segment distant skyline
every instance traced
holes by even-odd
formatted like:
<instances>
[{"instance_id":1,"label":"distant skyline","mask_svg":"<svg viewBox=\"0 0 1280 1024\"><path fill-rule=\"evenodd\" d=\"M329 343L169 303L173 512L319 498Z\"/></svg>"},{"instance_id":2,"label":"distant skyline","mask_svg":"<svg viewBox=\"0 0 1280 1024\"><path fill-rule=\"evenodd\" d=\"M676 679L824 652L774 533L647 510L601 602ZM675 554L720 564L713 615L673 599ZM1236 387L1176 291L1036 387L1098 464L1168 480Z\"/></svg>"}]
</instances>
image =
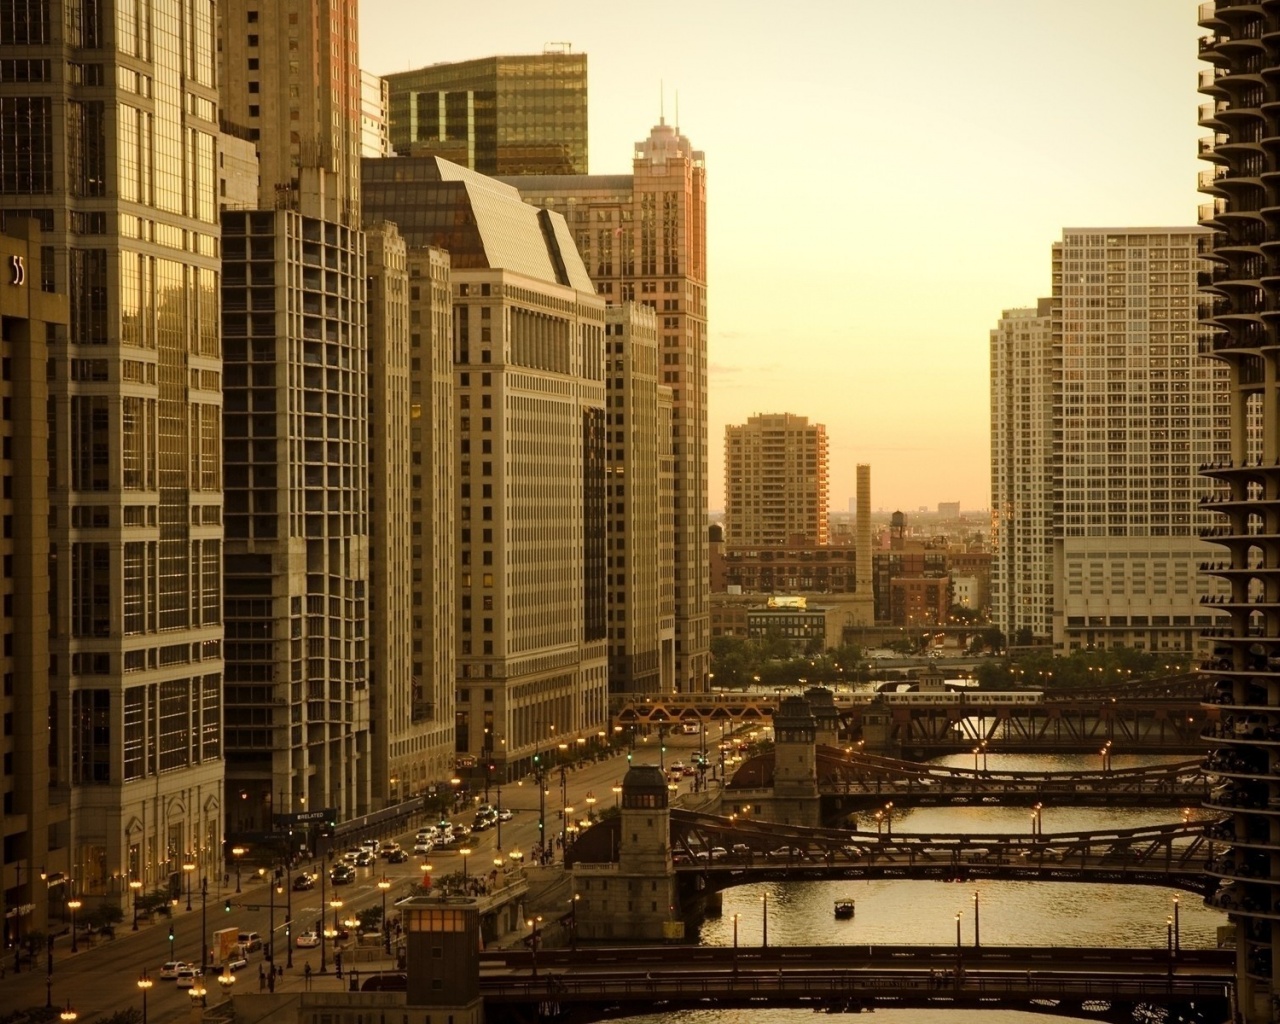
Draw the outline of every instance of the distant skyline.
<instances>
[{"instance_id":1,"label":"distant skyline","mask_svg":"<svg viewBox=\"0 0 1280 1024\"><path fill-rule=\"evenodd\" d=\"M989 506L988 334L1005 308L1031 305L1050 290L1050 247L1066 226L1194 225L1197 205L1196 113L1197 3L1185 0L919 0L901 28L870 0L803 0L784 11L762 0L652 0L642 12L568 0L549 5L483 0L460 15L453 5L362 0L361 65L376 74L496 54L540 52L546 44L568 42L588 59L591 173L627 173L634 143L664 114L679 127L706 156L708 171L710 381L710 508L723 508L723 427L760 413L791 412L825 424L830 438L830 504L846 510L859 461L872 464L872 508L911 510L957 499L966 510Z\"/></svg>"}]
</instances>

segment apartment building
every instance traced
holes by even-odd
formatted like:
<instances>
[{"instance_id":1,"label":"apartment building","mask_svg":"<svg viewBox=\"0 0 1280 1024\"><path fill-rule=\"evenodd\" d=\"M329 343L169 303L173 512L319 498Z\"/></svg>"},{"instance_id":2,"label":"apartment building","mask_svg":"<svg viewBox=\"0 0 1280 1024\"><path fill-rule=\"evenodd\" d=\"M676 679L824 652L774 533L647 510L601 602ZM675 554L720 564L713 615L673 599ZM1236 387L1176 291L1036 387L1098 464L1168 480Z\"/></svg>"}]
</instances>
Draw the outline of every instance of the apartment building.
<instances>
[{"instance_id":1,"label":"apartment building","mask_svg":"<svg viewBox=\"0 0 1280 1024\"><path fill-rule=\"evenodd\" d=\"M810 424L806 417L785 413L752 416L745 424L725 426L725 543L728 548L756 549L776 547L790 543L820 546L828 544L828 441L823 424Z\"/></svg>"}]
</instances>

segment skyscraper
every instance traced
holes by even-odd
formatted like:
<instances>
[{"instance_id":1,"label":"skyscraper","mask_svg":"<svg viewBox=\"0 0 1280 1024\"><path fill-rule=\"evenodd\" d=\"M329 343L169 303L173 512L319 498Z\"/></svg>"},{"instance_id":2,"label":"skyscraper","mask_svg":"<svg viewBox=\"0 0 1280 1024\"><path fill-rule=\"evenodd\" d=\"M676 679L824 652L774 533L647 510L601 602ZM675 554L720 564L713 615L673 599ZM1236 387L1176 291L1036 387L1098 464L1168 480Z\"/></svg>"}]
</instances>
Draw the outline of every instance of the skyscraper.
<instances>
[{"instance_id":1,"label":"skyscraper","mask_svg":"<svg viewBox=\"0 0 1280 1024\"><path fill-rule=\"evenodd\" d=\"M1206 869L1220 886L1205 902L1227 911L1235 929L1237 1007L1246 1024L1274 1021L1280 988L1280 958L1275 954L1278 926L1275 910L1280 874L1276 862L1280 777L1277 773L1277 727L1280 723L1280 596L1274 583L1280 567L1280 549L1270 539L1280 515L1280 396L1276 389L1280 300L1273 286L1280 229L1273 217L1280 160L1274 145L1280 135L1276 101L1280 99L1280 61L1269 44L1280 32L1280 4L1219 0L1199 5L1200 24L1210 33L1199 41L1201 57L1211 65L1200 72L1200 89L1209 99L1200 109L1200 124L1211 133L1200 140L1200 153L1213 165L1201 173L1201 189L1213 198L1199 210L1209 263L1200 276L1206 295L1204 352L1222 365L1230 382L1227 400L1231 444L1204 461L1208 485L1217 489L1216 524L1206 534L1213 543L1203 569L1224 588L1226 620L1214 637L1212 699L1221 717L1206 733L1215 747L1207 763L1222 778L1206 805L1226 816L1208 826L1207 833L1221 842Z\"/></svg>"},{"instance_id":2,"label":"skyscraper","mask_svg":"<svg viewBox=\"0 0 1280 1024\"><path fill-rule=\"evenodd\" d=\"M1212 551L1198 535L1210 519L1199 503L1206 488L1196 480L1196 466L1223 456L1228 447L1225 373L1199 359L1195 296L1205 232L1190 227L1069 228L1052 250L1053 289L1046 335L1045 310L1009 311L992 337L993 509L996 516L999 590L996 621L1010 637L1024 629L1034 637L1051 605L1053 646L1061 653L1118 646L1177 655L1198 650L1200 630L1215 620L1202 601L1218 591L1196 568Z\"/></svg>"},{"instance_id":3,"label":"skyscraper","mask_svg":"<svg viewBox=\"0 0 1280 1024\"><path fill-rule=\"evenodd\" d=\"M725 426L725 473L726 503L724 523L726 547L756 548L781 546L798 540L805 544L820 546L828 543L828 441L823 424L810 424L806 417L785 413L752 416L745 424Z\"/></svg>"},{"instance_id":4,"label":"skyscraper","mask_svg":"<svg viewBox=\"0 0 1280 1024\"><path fill-rule=\"evenodd\" d=\"M570 52L564 46L538 55L499 56L454 63L442 63L386 76L390 101L390 142L395 151L403 155L437 155L487 175L538 174L584 174L588 171L587 56Z\"/></svg>"},{"instance_id":5,"label":"skyscraper","mask_svg":"<svg viewBox=\"0 0 1280 1024\"><path fill-rule=\"evenodd\" d=\"M411 247L447 246L451 264L455 435L452 452L456 482L457 660L455 723L457 751L481 756L503 774L556 740L595 739L607 719L604 371L605 304L597 297L562 217L524 205L515 190L440 157L364 161L364 202L368 216L395 221ZM425 432L413 444L425 467L444 455Z\"/></svg>"},{"instance_id":6,"label":"skyscraper","mask_svg":"<svg viewBox=\"0 0 1280 1024\"><path fill-rule=\"evenodd\" d=\"M361 90L354 1L288 0L265 6L251 0L227 0L219 10L224 118L257 142L260 170L257 210L230 209L223 212L227 515L226 592L227 669L228 830L259 830L273 826L273 815L334 808L343 819L371 808L369 600L367 263L360 213ZM382 253L390 258L396 242L387 238Z\"/></svg>"},{"instance_id":7,"label":"skyscraper","mask_svg":"<svg viewBox=\"0 0 1280 1024\"><path fill-rule=\"evenodd\" d=\"M32 756L48 756L49 778L32 821L68 822L34 843L8 841L9 811L6 805L5 900L30 904L33 872L58 881L51 898L125 904L133 880L147 889L179 885L187 861L203 876L220 870L222 830L222 371L218 324L219 240L215 157L218 128L213 9L209 4L124 5L30 3L0 8L0 217L34 217L44 230L40 283L69 296L69 325L53 324L48 340L48 465L49 696L42 736L28 736ZM30 859L47 842L43 862Z\"/></svg>"},{"instance_id":8,"label":"skyscraper","mask_svg":"<svg viewBox=\"0 0 1280 1024\"><path fill-rule=\"evenodd\" d=\"M1041 299L1037 306L1004 310L996 328L990 332L991 472L992 543L994 552L991 588L992 621L1007 638L1046 644L1052 641L1054 585L1052 555L1054 454L1053 438L1054 376L1061 357L1053 342L1052 299Z\"/></svg>"},{"instance_id":9,"label":"skyscraper","mask_svg":"<svg viewBox=\"0 0 1280 1024\"><path fill-rule=\"evenodd\" d=\"M675 673L671 688L684 692L704 690L709 684L709 560L708 529L706 179L704 154L694 149L687 138L665 122L653 127L648 138L636 144L631 175L535 175L505 178L531 205L562 212L599 295L612 305L632 301L649 306L657 313L660 382L671 389L671 497L674 569ZM610 569L621 568L616 551Z\"/></svg>"}]
</instances>

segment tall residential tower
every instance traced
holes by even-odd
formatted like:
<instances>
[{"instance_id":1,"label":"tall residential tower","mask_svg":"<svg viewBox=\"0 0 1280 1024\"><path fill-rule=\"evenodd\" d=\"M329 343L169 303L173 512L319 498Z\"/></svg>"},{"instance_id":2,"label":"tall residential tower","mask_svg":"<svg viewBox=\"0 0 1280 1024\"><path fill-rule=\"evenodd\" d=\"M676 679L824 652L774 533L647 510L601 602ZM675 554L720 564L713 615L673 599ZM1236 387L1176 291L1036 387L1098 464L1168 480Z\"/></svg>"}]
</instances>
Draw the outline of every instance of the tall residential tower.
<instances>
[{"instance_id":1,"label":"tall residential tower","mask_svg":"<svg viewBox=\"0 0 1280 1024\"><path fill-rule=\"evenodd\" d=\"M726 503L724 525L726 546L744 548L776 547L795 542L816 546L826 545L828 538L828 441L824 424L810 424L806 417L786 413L751 416L746 424L725 426L725 473Z\"/></svg>"},{"instance_id":2,"label":"tall residential tower","mask_svg":"<svg viewBox=\"0 0 1280 1024\"><path fill-rule=\"evenodd\" d=\"M1214 788L1207 805L1224 816L1205 832L1221 842L1207 868L1220 887L1205 902L1227 911L1235 929L1237 1011L1246 1024L1275 1021L1280 988L1280 918L1280 696L1280 547L1272 539L1280 525L1280 295L1275 287L1280 271L1280 105L1280 2L1242 3L1237 0L1219 0L1199 5L1200 24L1209 32L1200 42L1201 57L1211 65L1200 72L1200 90L1208 99L1200 108L1200 123L1209 133L1200 140L1200 154L1212 164L1201 174L1201 189L1212 198L1199 211L1209 263L1199 276L1206 294L1204 353L1214 358L1228 381L1229 446L1202 460L1208 484L1218 489L1216 525L1206 532L1213 544L1203 569L1227 591L1221 607L1227 616L1214 638L1211 699L1219 721L1205 732L1215 749L1207 762L1224 783Z\"/></svg>"}]
</instances>

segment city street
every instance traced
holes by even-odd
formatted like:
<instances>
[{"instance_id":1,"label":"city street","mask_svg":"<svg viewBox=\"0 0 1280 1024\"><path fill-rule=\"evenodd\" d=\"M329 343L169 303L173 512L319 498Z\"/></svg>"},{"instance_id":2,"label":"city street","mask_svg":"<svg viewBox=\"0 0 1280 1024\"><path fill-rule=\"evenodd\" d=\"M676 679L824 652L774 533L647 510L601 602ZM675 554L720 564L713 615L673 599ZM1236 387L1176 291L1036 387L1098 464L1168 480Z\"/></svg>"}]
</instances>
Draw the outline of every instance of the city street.
<instances>
[{"instance_id":1,"label":"city street","mask_svg":"<svg viewBox=\"0 0 1280 1024\"><path fill-rule=\"evenodd\" d=\"M47 992L55 1006L70 1004L83 1016L93 1011L108 1014L143 1003L137 981L145 968L154 982L148 993L148 1021L160 1023L188 1018L191 999L171 981L158 979L161 965L171 958L197 963L201 957L202 906L198 886L187 912L185 895L173 908L171 919L160 916L133 932L128 914L112 940L78 941L78 953L71 953L69 935L57 939L51 979L43 953L35 966L14 975L11 962L0 986L8 1009L45 1004ZM321 905L321 888L295 893L286 882L285 891L273 897L247 858L241 870L241 892L237 893L235 866L229 867L229 885L212 878L203 910L205 941L218 929L234 927L276 939L276 966L287 963L284 933L286 911L292 911L292 936L320 927L322 909L331 927L334 911ZM500 805L515 812L512 820L494 828L470 835L467 844L433 852L425 858L435 879L463 871L462 848L471 850L465 859L469 878L489 874L498 855L509 862L514 852L527 859L537 843L539 803L537 788L532 777L502 786ZM325 883L324 899L341 898L340 919L382 902L383 892L376 883L385 876L393 883L387 894L389 917L393 901L408 894L409 886L422 881L424 857L416 854L403 864L389 864L380 858L373 867L357 868L355 883L336 887ZM619 754L563 772L564 799L577 817L586 815L590 795L597 813L613 805L628 764L625 749ZM301 987L305 964L311 963L313 990L336 989L343 985L333 975L333 946L326 942L327 975L320 975L320 949L293 950L293 963L281 983L286 990ZM561 831L562 772L557 768L547 773L545 806L547 834L553 837ZM688 759L699 746L699 735L667 735L665 764ZM254 953L238 975L234 991L256 991L263 953ZM658 736L638 737L633 763L659 763ZM224 998L214 972L203 978L210 1007ZM412 851L415 828L394 836L407 851ZM321 871L321 859L296 867L288 882L302 870ZM718 731L707 737L708 756L713 758ZM453 822L471 824L471 811L453 816ZM499 806L498 788L490 787L489 802ZM472 806L485 798L482 790L470 793ZM681 790L692 787L692 778L683 781ZM170 922L174 933L171 957ZM231 912L223 909L230 898Z\"/></svg>"}]
</instances>

